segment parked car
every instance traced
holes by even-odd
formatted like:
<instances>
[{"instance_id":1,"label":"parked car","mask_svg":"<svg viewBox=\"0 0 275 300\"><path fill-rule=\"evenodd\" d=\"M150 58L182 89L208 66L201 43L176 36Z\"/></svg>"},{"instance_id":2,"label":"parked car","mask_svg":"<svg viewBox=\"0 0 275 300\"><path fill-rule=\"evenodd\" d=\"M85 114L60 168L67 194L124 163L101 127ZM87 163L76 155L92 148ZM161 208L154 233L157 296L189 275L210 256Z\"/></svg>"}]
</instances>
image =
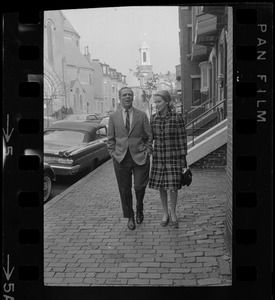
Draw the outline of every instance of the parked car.
<instances>
[{"instance_id":1,"label":"parked car","mask_svg":"<svg viewBox=\"0 0 275 300\"><path fill-rule=\"evenodd\" d=\"M44 116L44 128L48 127L50 125L54 122L57 121L54 117L49 116L49 117Z\"/></svg>"},{"instance_id":2,"label":"parked car","mask_svg":"<svg viewBox=\"0 0 275 300\"><path fill-rule=\"evenodd\" d=\"M44 202L48 200L50 198L52 190L53 181L57 180L56 179L56 176L54 171L52 167L47 163L44 162L44 198Z\"/></svg>"},{"instance_id":3,"label":"parked car","mask_svg":"<svg viewBox=\"0 0 275 300\"><path fill-rule=\"evenodd\" d=\"M99 118L104 119L102 118L109 117L112 112L113 114L113 111L108 111L110 112L106 112L99 115Z\"/></svg>"},{"instance_id":4,"label":"parked car","mask_svg":"<svg viewBox=\"0 0 275 300\"><path fill-rule=\"evenodd\" d=\"M110 157L107 148L107 130L106 126L98 123L82 122L68 121L64 120L53 124L44 131L44 161L51 165L57 175L74 175L85 170L92 170L97 166L99 162L106 160Z\"/></svg>"},{"instance_id":5,"label":"parked car","mask_svg":"<svg viewBox=\"0 0 275 300\"><path fill-rule=\"evenodd\" d=\"M105 117L101 120L100 124L102 124L106 126L108 130L109 117Z\"/></svg>"},{"instance_id":6,"label":"parked car","mask_svg":"<svg viewBox=\"0 0 275 300\"><path fill-rule=\"evenodd\" d=\"M64 120L69 121L74 120L78 121L82 121L87 122L87 121L92 122L99 123L101 122L101 118L94 114L70 114L72 115L68 115Z\"/></svg>"}]
</instances>

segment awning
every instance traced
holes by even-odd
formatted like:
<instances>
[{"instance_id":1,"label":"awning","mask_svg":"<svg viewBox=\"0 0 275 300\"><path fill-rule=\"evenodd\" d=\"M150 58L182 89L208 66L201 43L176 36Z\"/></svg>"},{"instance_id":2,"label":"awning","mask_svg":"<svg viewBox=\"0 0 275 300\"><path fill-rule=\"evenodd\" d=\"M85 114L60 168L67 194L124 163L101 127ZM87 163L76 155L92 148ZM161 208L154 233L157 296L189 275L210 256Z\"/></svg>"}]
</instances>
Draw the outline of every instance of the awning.
<instances>
[{"instance_id":1,"label":"awning","mask_svg":"<svg viewBox=\"0 0 275 300\"><path fill-rule=\"evenodd\" d=\"M204 14L202 15L198 15L197 18L196 22L195 43L198 45L212 46L215 44L217 37L218 32L218 28L217 17L213 15L209 14Z\"/></svg>"},{"instance_id":2,"label":"awning","mask_svg":"<svg viewBox=\"0 0 275 300\"><path fill-rule=\"evenodd\" d=\"M192 48L192 52L191 59L193 61L201 61L208 60L208 57L211 51L211 47L203 46L201 45L193 44Z\"/></svg>"},{"instance_id":3,"label":"awning","mask_svg":"<svg viewBox=\"0 0 275 300\"><path fill-rule=\"evenodd\" d=\"M206 14L209 14L216 15L216 16L225 14L225 6L202 6L202 12Z\"/></svg>"}]
</instances>

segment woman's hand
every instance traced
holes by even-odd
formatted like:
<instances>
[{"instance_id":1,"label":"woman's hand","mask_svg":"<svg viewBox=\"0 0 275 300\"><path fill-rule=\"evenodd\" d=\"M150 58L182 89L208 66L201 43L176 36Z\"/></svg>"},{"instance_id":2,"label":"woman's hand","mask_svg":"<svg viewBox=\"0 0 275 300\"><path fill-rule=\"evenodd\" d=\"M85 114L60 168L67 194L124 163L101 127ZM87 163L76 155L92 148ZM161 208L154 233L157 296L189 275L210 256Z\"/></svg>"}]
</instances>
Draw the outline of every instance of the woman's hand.
<instances>
[{"instance_id":1,"label":"woman's hand","mask_svg":"<svg viewBox=\"0 0 275 300\"><path fill-rule=\"evenodd\" d=\"M187 164L186 155L184 155L182 159L182 166L183 170L185 168L187 168Z\"/></svg>"}]
</instances>

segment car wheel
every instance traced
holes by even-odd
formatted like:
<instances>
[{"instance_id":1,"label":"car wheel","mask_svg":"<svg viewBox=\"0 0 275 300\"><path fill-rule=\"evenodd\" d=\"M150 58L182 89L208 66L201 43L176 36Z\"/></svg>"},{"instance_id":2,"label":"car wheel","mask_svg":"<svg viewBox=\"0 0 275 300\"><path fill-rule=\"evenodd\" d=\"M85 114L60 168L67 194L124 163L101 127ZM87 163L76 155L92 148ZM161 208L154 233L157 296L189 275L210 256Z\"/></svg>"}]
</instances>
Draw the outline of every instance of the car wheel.
<instances>
[{"instance_id":1,"label":"car wheel","mask_svg":"<svg viewBox=\"0 0 275 300\"><path fill-rule=\"evenodd\" d=\"M52 181L50 177L46 174L44 177L44 202L48 200L51 194L52 190Z\"/></svg>"}]
</instances>

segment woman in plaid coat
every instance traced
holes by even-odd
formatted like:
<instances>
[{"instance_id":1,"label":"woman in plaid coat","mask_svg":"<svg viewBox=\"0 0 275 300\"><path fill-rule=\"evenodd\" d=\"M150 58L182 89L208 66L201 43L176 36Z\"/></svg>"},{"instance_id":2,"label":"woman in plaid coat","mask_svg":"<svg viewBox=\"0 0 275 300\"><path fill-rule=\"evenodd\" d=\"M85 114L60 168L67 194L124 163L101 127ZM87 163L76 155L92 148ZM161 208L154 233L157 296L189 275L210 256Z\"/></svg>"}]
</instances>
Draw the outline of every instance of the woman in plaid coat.
<instances>
[{"instance_id":1,"label":"woman in plaid coat","mask_svg":"<svg viewBox=\"0 0 275 300\"><path fill-rule=\"evenodd\" d=\"M154 96L157 112L151 119L151 126L153 135L154 145L152 165L149 183L149 188L158 189L163 208L163 218L161 224L163 227L167 226L169 222L168 205L168 191L169 191L171 203L171 217L173 227L178 228L178 220L176 214L176 206L178 195L178 190L182 188L180 181L182 168L187 167L186 159L187 151L187 141L185 127L183 119L181 115L177 113L172 109L171 102L172 98L169 92L165 90L156 93Z\"/></svg>"}]
</instances>

